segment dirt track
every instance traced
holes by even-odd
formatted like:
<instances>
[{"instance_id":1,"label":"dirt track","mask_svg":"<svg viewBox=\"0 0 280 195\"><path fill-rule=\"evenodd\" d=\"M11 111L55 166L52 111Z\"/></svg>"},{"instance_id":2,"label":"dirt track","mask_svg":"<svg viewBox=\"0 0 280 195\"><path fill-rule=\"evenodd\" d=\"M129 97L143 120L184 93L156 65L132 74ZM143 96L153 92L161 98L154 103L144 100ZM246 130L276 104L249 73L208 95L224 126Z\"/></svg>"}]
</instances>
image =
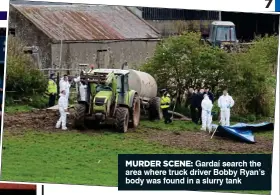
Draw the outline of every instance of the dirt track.
<instances>
[{"instance_id":1,"label":"dirt track","mask_svg":"<svg viewBox=\"0 0 280 195\"><path fill-rule=\"evenodd\" d=\"M253 144L249 144L236 141L229 139L216 136L212 139L210 139L210 135L204 132L180 132L176 133L166 132L157 132L151 140L155 141L167 146L172 146L180 148L187 148L197 150L204 152L214 152L237 153L261 153L268 152L268 153L272 152L273 143L270 139L262 137L257 137L256 139L257 143Z\"/></svg>"},{"instance_id":2,"label":"dirt track","mask_svg":"<svg viewBox=\"0 0 280 195\"><path fill-rule=\"evenodd\" d=\"M36 110L36 111L25 113L9 114L5 114L4 117L4 128L5 130L17 128L19 127L24 128L30 128L46 130L47 129L53 129L53 127L50 123L50 121L56 121L58 116L58 113L44 110L42 111Z\"/></svg>"},{"instance_id":3,"label":"dirt track","mask_svg":"<svg viewBox=\"0 0 280 195\"><path fill-rule=\"evenodd\" d=\"M197 132L189 131L175 132L156 130L155 129L141 128L140 130L134 131L129 132L131 136L135 138L144 139L150 142L156 142L161 144L165 146L169 146L179 148L183 148L197 150L203 152L214 152L237 153L268 153L272 152L273 140L265 137L260 136L256 136L257 144L251 144L243 143L225 138L223 138L216 136L212 139L210 139L210 135L204 132ZM56 132L57 131L61 131L54 128L56 120L58 119L58 113L56 112L42 110L44 111L35 111L27 113L18 113L13 115L5 114L4 119L4 131L12 131L16 134L19 133L23 133L24 129L32 129ZM88 130L84 133L88 133L90 137L96 133L104 132L106 128L102 131ZM67 126L71 129L71 125Z\"/></svg>"}]
</instances>

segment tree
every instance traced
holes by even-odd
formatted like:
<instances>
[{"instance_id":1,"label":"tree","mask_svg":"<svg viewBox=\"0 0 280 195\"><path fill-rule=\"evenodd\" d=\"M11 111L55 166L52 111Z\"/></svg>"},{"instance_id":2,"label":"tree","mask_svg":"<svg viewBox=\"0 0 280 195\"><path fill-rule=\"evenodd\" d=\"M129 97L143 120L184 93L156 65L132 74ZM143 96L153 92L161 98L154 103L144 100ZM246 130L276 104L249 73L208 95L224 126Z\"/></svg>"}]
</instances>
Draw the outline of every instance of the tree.
<instances>
[{"instance_id":1,"label":"tree","mask_svg":"<svg viewBox=\"0 0 280 195\"><path fill-rule=\"evenodd\" d=\"M230 77L223 77L229 68L229 54L224 51L217 48L214 48L200 41L202 37L200 33L189 32L182 35L165 39L161 43L157 45L154 56L150 61L142 66L141 69L153 75L157 81L159 88L168 88L172 95L178 94L178 103L180 103L185 90L191 87L199 88L206 84L211 86L214 90L218 91L219 90L230 82Z\"/></svg>"},{"instance_id":2,"label":"tree","mask_svg":"<svg viewBox=\"0 0 280 195\"><path fill-rule=\"evenodd\" d=\"M173 97L178 95L178 103L180 104L185 90L191 87L199 88L206 85L210 85L216 97L221 95L223 89L228 88L229 92L234 98L236 103L233 109L233 113L239 115L247 115L249 114L267 116L273 116L274 112L276 81L276 74L278 47L278 36L267 36L262 38L258 37L254 40L252 45L244 53L228 53L218 48L215 48L200 41L201 37L199 33L188 32L182 35L168 38L163 40L157 45L154 56L145 64L141 67L142 71L148 72L156 79L159 88L168 88Z\"/></svg>"},{"instance_id":3,"label":"tree","mask_svg":"<svg viewBox=\"0 0 280 195\"><path fill-rule=\"evenodd\" d=\"M24 53L24 44L17 38L13 37L9 37L8 41L7 64L7 78L6 87L7 91L15 91L12 96L23 97L27 97L31 96L35 94L42 94L45 92L47 85L47 81L43 74L36 68L30 56Z\"/></svg>"},{"instance_id":4,"label":"tree","mask_svg":"<svg viewBox=\"0 0 280 195\"><path fill-rule=\"evenodd\" d=\"M231 86L233 90L233 94L236 96L237 102L235 111L241 114L247 114L252 113L257 115L270 116L274 115L275 92L276 86L276 69L277 65L278 45L278 36L266 36L262 38L258 37L254 40L252 45L247 52L235 55L233 63L238 70L236 75L237 79L236 83L232 83Z\"/></svg>"}]
</instances>

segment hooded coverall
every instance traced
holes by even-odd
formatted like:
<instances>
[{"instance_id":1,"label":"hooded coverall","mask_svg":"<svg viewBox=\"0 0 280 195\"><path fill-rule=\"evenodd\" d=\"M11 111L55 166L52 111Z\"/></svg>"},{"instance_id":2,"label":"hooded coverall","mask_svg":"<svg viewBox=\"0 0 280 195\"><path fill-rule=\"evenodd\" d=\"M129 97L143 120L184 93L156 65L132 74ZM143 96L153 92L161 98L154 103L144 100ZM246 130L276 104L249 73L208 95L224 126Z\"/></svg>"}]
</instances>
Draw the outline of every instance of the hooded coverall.
<instances>
[{"instance_id":1,"label":"hooded coverall","mask_svg":"<svg viewBox=\"0 0 280 195\"><path fill-rule=\"evenodd\" d=\"M62 94L60 94L60 97L58 103L60 115L60 117L56 124L56 128L60 128L60 125L64 131L65 130L67 129L66 124L67 115L66 111L68 107L68 101L66 97L66 95Z\"/></svg>"},{"instance_id":2,"label":"hooded coverall","mask_svg":"<svg viewBox=\"0 0 280 195\"><path fill-rule=\"evenodd\" d=\"M209 97L207 96L209 95L205 95L204 99L203 99L201 104L202 110L202 116L201 114L202 122L202 126L201 130L205 130L204 131L207 129L209 130L211 129L212 117L211 113L213 105L213 104Z\"/></svg>"},{"instance_id":3,"label":"hooded coverall","mask_svg":"<svg viewBox=\"0 0 280 195\"><path fill-rule=\"evenodd\" d=\"M173 122L172 121L170 118L168 111L168 110L170 106L171 101L169 95L167 94L168 95L163 95L161 99L161 107L164 119L166 124L169 123Z\"/></svg>"},{"instance_id":4,"label":"hooded coverall","mask_svg":"<svg viewBox=\"0 0 280 195\"><path fill-rule=\"evenodd\" d=\"M231 107L235 106L234 105L234 101L233 99L230 95L226 94L228 95L222 95L218 100L218 105L220 109L221 113L221 125L224 126L230 126L230 111Z\"/></svg>"},{"instance_id":5,"label":"hooded coverall","mask_svg":"<svg viewBox=\"0 0 280 195\"><path fill-rule=\"evenodd\" d=\"M67 100L67 108L68 106L69 97L70 91L70 83L67 81L63 80L63 77L60 82L60 92L65 91L66 95L65 93L65 96Z\"/></svg>"}]
</instances>

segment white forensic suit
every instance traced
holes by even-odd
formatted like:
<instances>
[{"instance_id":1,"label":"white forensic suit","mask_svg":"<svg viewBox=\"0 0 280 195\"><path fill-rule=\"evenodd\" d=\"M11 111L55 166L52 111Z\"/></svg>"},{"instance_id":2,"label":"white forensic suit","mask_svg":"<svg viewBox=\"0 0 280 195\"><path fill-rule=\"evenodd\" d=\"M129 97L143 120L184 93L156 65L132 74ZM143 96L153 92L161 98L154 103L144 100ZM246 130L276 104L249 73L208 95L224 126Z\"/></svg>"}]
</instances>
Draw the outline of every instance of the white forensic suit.
<instances>
[{"instance_id":1,"label":"white forensic suit","mask_svg":"<svg viewBox=\"0 0 280 195\"><path fill-rule=\"evenodd\" d=\"M60 94L64 89L65 91L65 84L66 80L65 82L64 78L61 78L59 83L59 87L60 91L59 90Z\"/></svg>"},{"instance_id":2,"label":"white forensic suit","mask_svg":"<svg viewBox=\"0 0 280 195\"><path fill-rule=\"evenodd\" d=\"M64 80L64 78L61 78L59 82L59 83L60 93L61 91Z\"/></svg>"},{"instance_id":3,"label":"white forensic suit","mask_svg":"<svg viewBox=\"0 0 280 195\"><path fill-rule=\"evenodd\" d=\"M202 109L202 113L201 117L202 121L202 126L201 130L207 131L206 130L206 129L211 130L212 117L212 113L210 112L212 112L213 104L211 100L210 100L208 95L204 95L204 99L202 101L201 105Z\"/></svg>"},{"instance_id":4,"label":"white forensic suit","mask_svg":"<svg viewBox=\"0 0 280 195\"><path fill-rule=\"evenodd\" d=\"M228 95L222 95L218 100L218 105L220 109L221 113L220 115L221 119L221 125L224 126L230 126L230 111L231 107L235 106L234 105L234 101L233 99L230 95L226 94Z\"/></svg>"},{"instance_id":5,"label":"white forensic suit","mask_svg":"<svg viewBox=\"0 0 280 195\"><path fill-rule=\"evenodd\" d=\"M68 107L68 101L66 97L66 95L62 94L60 94L60 97L58 102L60 117L56 124L56 128L58 128L62 127L63 130L66 130L67 129L66 124L67 114L66 110Z\"/></svg>"},{"instance_id":6,"label":"white forensic suit","mask_svg":"<svg viewBox=\"0 0 280 195\"><path fill-rule=\"evenodd\" d=\"M82 83L81 81L80 83L80 77L76 77L78 78L74 78L74 82L77 82L75 83L79 82L79 89L80 97L80 101L86 101L87 99L87 85Z\"/></svg>"},{"instance_id":7,"label":"white forensic suit","mask_svg":"<svg viewBox=\"0 0 280 195\"><path fill-rule=\"evenodd\" d=\"M64 80L63 78L61 79L59 85L60 83L60 92L65 91L66 95L65 93L65 96L67 100L67 108L68 106L70 91L70 86L71 86L69 82Z\"/></svg>"}]
</instances>

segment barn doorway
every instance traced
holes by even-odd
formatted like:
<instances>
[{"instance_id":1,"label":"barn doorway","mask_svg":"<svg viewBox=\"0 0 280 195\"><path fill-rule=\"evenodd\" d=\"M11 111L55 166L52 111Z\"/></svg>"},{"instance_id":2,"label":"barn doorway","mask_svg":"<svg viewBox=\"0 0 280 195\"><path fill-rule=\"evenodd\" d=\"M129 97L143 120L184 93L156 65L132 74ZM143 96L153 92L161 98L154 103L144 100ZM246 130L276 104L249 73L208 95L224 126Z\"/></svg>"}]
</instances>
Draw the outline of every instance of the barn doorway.
<instances>
[{"instance_id":1,"label":"barn doorway","mask_svg":"<svg viewBox=\"0 0 280 195\"><path fill-rule=\"evenodd\" d=\"M222 12L222 21L232 21L236 26L236 34L238 39L243 42L248 42L255 38L255 36L260 36L278 34L279 15L268 14L254 13L244 13L226 12Z\"/></svg>"},{"instance_id":2,"label":"barn doorway","mask_svg":"<svg viewBox=\"0 0 280 195\"><path fill-rule=\"evenodd\" d=\"M108 68L110 65L110 54L108 50L97 50L97 64L98 68Z\"/></svg>"}]
</instances>

